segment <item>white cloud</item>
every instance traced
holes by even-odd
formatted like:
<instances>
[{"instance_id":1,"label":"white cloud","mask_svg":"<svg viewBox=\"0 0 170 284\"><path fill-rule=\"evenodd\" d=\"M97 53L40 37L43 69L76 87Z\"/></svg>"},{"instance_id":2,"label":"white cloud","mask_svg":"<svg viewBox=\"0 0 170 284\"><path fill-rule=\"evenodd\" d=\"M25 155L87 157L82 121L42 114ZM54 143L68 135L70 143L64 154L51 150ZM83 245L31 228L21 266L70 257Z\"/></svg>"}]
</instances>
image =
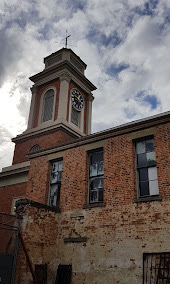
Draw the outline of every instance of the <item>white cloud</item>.
<instances>
[{"instance_id":1,"label":"white cloud","mask_svg":"<svg viewBox=\"0 0 170 284\"><path fill-rule=\"evenodd\" d=\"M28 115L31 93L29 89L32 84L28 77L44 69L42 58L64 46L64 39L66 28L71 36L68 43L77 46L72 48L87 64L86 76L97 86L98 90L94 92L95 100L93 104L93 131L97 131L132 120L152 115L170 109L168 100L170 87L170 66L169 62L170 54L169 48L170 44L170 2L166 0L159 1L155 6L150 2L146 5L147 1L142 0L136 1L100 0L69 1L49 0L47 4L45 0L20 1L16 0L1 0L0 7L0 34L1 38L0 47L0 95L1 99L0 116L1 134L4 138L0 147L0 167L10 164L13 148L10 142L11 137L20 133L26 129L26 123ZM144 96L138 98L137 94L144 90L149 97L153 95L157 104L153 107ZM127 66L121 71L119 66Z\"/></svg>"}]
</instances>

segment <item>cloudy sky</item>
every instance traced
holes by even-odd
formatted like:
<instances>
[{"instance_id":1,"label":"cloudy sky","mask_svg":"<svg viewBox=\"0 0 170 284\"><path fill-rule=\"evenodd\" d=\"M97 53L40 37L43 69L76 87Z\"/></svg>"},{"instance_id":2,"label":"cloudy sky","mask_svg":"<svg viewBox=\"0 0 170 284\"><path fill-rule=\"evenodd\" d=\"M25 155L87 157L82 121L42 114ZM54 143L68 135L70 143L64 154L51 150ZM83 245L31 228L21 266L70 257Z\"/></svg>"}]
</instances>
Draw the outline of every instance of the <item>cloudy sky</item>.
<instances>
[{"instance_id":1,"label":"cloudy sky","mask_svg":"<svg viewBox=\"0 0 170 284\"><path fill-rule=\"evenodd\" d=\"M170 110L170 0L91 0L0 0L0 95L1 99L0 108L0 168L11 165L14 146L10 139L26 129L31 95L30 88L32 84L28 78L44 69L43 58L63 47L66 29L70 35L68 47L72 49L87 65L86 76L98 89L93 93L95 97L93 105L93 132L105 129L134 120L154 115Z\"/></svg>"}]
</instances>

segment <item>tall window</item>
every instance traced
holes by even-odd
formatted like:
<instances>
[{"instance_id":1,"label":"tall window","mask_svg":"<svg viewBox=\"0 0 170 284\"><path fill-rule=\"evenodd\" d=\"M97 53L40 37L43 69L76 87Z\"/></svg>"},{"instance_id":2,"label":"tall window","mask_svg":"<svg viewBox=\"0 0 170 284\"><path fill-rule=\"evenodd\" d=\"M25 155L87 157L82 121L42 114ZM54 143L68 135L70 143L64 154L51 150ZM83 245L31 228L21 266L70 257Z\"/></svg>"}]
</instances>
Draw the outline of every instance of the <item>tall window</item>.
<instances>
[{"instance_id":1,"label":"tall window","mask_svg":"<svg viewBox=\"0 0 170 284\"><path fill-rule=\"evenodd\" d=\"M52 163L51 177L50 186L50 195L49 204L50 206L59 207L60 199L60 190L61 186L62 168L62 160L58 161L56 161Z\"/></svg>"},{"instance_id":2,"label":"tall window","mask_svg":"<svg viewBox=\"0 0 170 284\"><path fill-rule=\"evenodd\" d=\"M136 142L136 146L137 166L139 185L139 195L140 197L144 196L157 195L159 194L158 185L158 181L156 163L156 157L154 145L154 140L153 138L149 138L142 141Z\"/></svg>"},{"instance_id":3,"label":"tall window","mask_svg":"<svg viewBox=\"0 0 170 284\"><path fill-rule=\"evenodd\" d=\"M100 202L104 201L103 200L103 180L104 176L103 159L103 150L98 150L100 151L97 151L90 153L90 159L89 178L89 203Z\"/></svg>"},{"instance_id":4,"label":"tall window","mask_svg":"<svg viewBox=\"0 0 170 284\"><path fill-rule=\"evenodd\" d=\"M79 125L80 112L78 111L72 106L71 117L71 122L78 127Z\"/></svg>"},{"instance_id":5,"label":"tall window","mask_svg":"<svg viewBox=\"0 0 170 284\"><path fill-rule=\"evenodd\" d=\"M44 97L44 101L43 116L43 122L47 121L52 119L53 114L54 100L54 90L51 89L47 91Z\"/></svg>"}]
</instances>

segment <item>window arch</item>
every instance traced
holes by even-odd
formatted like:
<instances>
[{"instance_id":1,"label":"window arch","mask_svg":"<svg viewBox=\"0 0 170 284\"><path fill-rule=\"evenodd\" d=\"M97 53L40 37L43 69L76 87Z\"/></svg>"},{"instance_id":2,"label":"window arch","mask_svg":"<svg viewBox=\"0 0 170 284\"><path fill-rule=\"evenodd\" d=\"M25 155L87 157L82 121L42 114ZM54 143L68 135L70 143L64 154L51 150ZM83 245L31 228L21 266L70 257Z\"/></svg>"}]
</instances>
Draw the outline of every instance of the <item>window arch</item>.
<instances>
[{"instance_id":1,"label":"window arch","mask_svg":"<svg viewBox=\"0 0 170 284\"><path fill-rule=\"evenodd\" d=\"M39 144L35 144L30 150L30 154L31 153L35 152L41 149L40 145Z\"/></svg>"},{"instance_id":2,"label":"window arch","mask_svg":"<svg viewBox=\"0 0 170 284\"><path fill-rule=\"evenodd\" d=\"M43 109L42 122L45 122L49 120L52 120L53 116L54 102L54 90L52 89L50 89L45 93L44 98Z\"/></svg>"}]
</instances>

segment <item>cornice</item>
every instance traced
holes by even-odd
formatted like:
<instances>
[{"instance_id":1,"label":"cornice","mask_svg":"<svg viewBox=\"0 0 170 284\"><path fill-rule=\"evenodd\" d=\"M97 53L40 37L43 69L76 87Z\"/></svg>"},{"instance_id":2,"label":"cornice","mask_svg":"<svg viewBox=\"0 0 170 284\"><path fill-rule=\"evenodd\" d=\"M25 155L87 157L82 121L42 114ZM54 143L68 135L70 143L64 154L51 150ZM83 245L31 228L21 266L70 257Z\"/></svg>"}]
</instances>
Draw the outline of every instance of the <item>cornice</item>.
<instances>
[{"instance_id":1,"label":"cornice","mask_svg":"<svg viewBox=\"0 0 170 284\"><path fill-rule=\"evenodd\" d=\"M45 134L56 132L57 130L61 130L68 134L74 138L76 138L84 136L85 134L81 132L78 132L78 130L73 130L75 129L68 124L67 126L65 121L65 123L61 121L62 122L55 123L57 124L52 124L51 126L43 128L44 127L40 128L39 127L35 128L26 130L23 134L18 135L14 138L12 138L12 142L21 142L29 139L34 138L38 136L41 136Z\"/></svg>"},{"instance_id":2,"label":"cornice","mask_svg":"<svg viewBox=\"0 0 170 284\"><path fill-rule=\"evenodd\" d=\"M90 91L96 90L97 89L83 74L79 71L67 60L66 60L56 65L43 70L42 72L38 73L35 75L30 77L29 79L34 82L38 86L44 83L48 82L61 76L63 73L62 71L66 72L67 71L71 72L70 73L69 75L70 77L70 74L72 79L72 75L82 82L89 90Z\"/></svg>"},{"instance_id":3,"label":"cornice","mask_svg":"<svg viewBox=\"0 0 170 284\"><path fill-rule=\"evenodd\" d=\"M0 178L4 178L12 175L17 175L23 173L30 171L29 170L30 161L26 161L28 162L25 162L13 165L2 169L2 172L0 172Z\"/></svg>"},{"instance_id":4,"label":"cornice","mask_svg":"<svg viewBox=\"0 0 170 284\"><path fill-rule=\"evenodd\" d=\"M59 77L60 81L66 80L69 84L71 80L71 76L68 76L70 75L66 72L62 73Z\"/></svg>"},{"instance_id":5,"label":"cornice","mask_svg":"<svg viewBox=\"0 0 170 284\"><path fill-rule=\"evenodd\" d=\"M158 115L143 119L135 121L118 126L114 127L110 129L93 134L88 135L84 137L79 138L69 142L66 142L57 146L52 147L45 150L41 150L37 153L29 154L28 156L30 159L33 158L40 156L51 154L53 153L62 151L79 146L81 146L92 143L100 141L104 139L112 138L113 137L122 135L142 130L170 122L170 112L166 112Z\"/></svg>"}]
</instances>

